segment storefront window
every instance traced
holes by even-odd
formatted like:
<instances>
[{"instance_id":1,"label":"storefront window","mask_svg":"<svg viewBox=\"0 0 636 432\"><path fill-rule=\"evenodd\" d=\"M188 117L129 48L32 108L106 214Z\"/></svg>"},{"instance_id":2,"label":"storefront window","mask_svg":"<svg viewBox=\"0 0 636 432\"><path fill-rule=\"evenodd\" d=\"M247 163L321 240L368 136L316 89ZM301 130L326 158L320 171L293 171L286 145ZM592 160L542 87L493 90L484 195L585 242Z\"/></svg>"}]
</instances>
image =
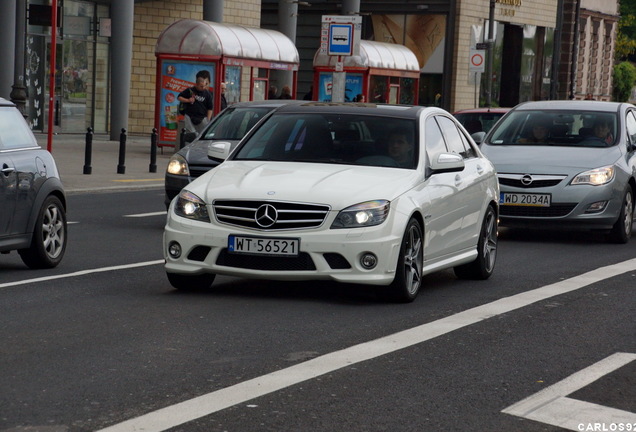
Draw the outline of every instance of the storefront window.
<instances>
[{"instance_id":1,"label":"storefront window","mask_svg":"<svg viewBox=\"0 0 636 432\"><path fill-rule=\"evenodd\" d=\"M537 58L537 41L536 37L537 27L528 25L523 28L523 42L521 56L521 63L519 89L519 102L534 100L533 95L534 73L537 61L541 61L541 58Z\"/></svg>"}]
</instances>

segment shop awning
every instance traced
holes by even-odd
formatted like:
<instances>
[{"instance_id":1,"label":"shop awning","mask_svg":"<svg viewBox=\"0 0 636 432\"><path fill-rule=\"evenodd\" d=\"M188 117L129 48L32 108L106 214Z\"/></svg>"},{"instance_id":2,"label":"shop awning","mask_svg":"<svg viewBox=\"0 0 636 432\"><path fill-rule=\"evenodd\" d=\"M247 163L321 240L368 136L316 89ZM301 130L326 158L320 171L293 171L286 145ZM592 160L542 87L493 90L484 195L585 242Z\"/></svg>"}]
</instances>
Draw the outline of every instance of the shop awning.
<instances>
[{"instance_id":1,"label":"shop awning","mask_svg":"<svg viewBox=\"0 0 636 432\"><path fill-rule=\"evenodd\" d=\"M403 45L364 40L360 40L360 56L348 56L344 57L344 67L373 68L407 71L419 71L420 69L418 61L415 55L410 49ZM337 56L322 55L319 50L315 53L313 67L335 67L337 60Z\"/></svg>"},{"instance_id":2,"label":"shop awning","mask_svg":"<svg viewBox=\"0 0 636 432\"><path fill-rule=\"evenodd\" d=\"M156 55L166 54L190 56L219 56L299 64L299 56L296 47L288 37L278 31L236 25L189 19L182 19L168 26L159 36L155 50Z\"/></svg>"}]
</instances>

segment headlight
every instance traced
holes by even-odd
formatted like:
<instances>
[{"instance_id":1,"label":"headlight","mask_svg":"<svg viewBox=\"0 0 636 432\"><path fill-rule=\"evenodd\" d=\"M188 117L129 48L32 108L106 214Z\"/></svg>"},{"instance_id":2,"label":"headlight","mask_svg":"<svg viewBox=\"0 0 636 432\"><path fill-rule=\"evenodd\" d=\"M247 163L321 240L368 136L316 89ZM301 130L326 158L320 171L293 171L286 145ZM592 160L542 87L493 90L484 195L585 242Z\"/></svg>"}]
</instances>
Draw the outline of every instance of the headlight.
<instances>
[{"instance_id":1,"label":"headlight","mask_svg":"<svg viewBox=\"0 0 636 432\"><path fill-rule=\"evenodd\" d=\"M352 228L373 226L383 223L386 219L389 212L390 202L386 200L377 200L362 203L346 208L339 212L331 227L332 229L343 228Z\"/></svg>"},{"instance_id":2,"label":"headlight","mask_svg":"<svg viewBox=\"0 0 636 432\"><path fill-rule=\"evenodd\" d=\"M581 173L574 177L571 183L572 185L576 185L587 184L595 186L602 185L608 183L613 180L615 174L615 170L613 166L606 166Z\"/></svg>"},{"instance_id":3,"label":"headlight","mask_svg":"<svg viewBox=\"0 0 636 432\"><path fill-rule=\"evenodd\" d=\"M194 194L183 189L178 196L174 209L176 214L183 217L204 222L210 222L210 220L206 205L204 201Z\"/></svg>"},{"instance_id":4,"label":"headlight","mask_svg":"<svg viewBox=\"0 0 636 432\"><path fill-rule=\"evenodd\" d=\"M189 170L188 165L184 157L180 155L176 154L171 157L167 167L167 171L169 174L178 175L189 176Z\"/></svg>"}]
</instances>

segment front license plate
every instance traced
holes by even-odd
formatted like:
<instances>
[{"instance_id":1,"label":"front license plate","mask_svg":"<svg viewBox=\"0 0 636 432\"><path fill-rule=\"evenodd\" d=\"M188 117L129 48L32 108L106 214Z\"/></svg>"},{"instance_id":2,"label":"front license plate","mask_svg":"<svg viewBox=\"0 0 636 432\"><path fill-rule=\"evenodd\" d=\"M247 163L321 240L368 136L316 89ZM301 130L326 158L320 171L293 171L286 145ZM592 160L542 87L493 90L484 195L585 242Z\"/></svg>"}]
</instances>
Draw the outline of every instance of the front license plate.
<instances>
[{"instance_id":1,"label":"front license plate","mask_svg":"<svg viewBox=\"0 0 636 432\"><path fill-rule=\"evenodd\" d=\"M298 256L300 239L255 237L231 235L228 238L228 251L234 253L240 253L260 255Z\"/></svg>"},{"instance_id":2,"label":"front license plate","mask_svg":"<svg viewBox=\"0 0 636 432\"><path fill-rule=\"evenodd\" d=\"M500 195L500 205L517 206L525 206L546 207L550 207L551 203L551 194L534 194L512 193L503 193L503 191Z\"/></svg>"}]
</instances>

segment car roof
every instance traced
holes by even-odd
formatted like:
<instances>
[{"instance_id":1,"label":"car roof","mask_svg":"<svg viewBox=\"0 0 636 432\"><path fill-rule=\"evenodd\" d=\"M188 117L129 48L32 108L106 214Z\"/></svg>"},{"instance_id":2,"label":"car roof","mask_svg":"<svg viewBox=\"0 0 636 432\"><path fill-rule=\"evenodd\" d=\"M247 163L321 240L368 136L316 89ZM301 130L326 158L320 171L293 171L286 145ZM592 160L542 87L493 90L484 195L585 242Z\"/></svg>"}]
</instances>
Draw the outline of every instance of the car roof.
<instances>
[{"instance_id":1,"label":"car roof","mask_svg":"<svg viewBox=\"0 0 636 432\"><path fill-rule=\"evenodd\" d=\"M441 109L436 107L413 106L405 105L374 104L370 103L335 103L313 102L307 102L303 104L283 106L277 110L277 114L309 112L326 113L335 112L347 114L377 115L391 117L412 118L416 118L423 109L432 112L451 114Z\"/></svg>"},{"instance_id":2,"label":"car roof","mask_svg":"<svg viewBox=\"0 0 636 432\"><path fill-rule=\"evenodd\" d=\"M507 107L480 107L482 108L465 109L456 111L452 114L469 113L499 113L503 114L508 112L508 111L512 109L513 108Z\"/></svg>"},{"instance_id":3,"label":"car roof","mask_svg":"<svg viewBox=\"0 0 636 432\"><path fill-rule=\"evenodd\" d=\"M1 97L0 98L0 106L4 106L15 107L16 105L12 102Z\"/></svg>"},{"instance_id":4,"label":"car roof","mask_svg":"<svg viewBox=\"0 0 636 432\"><path fill-rule=\"evenodd\" d=\"M236 102L234 103L228 104L228 108L262 107L277 107L290 104L300 104L308 101L289 99L281 99L283 100L275 99L269 99L271 100L253 101Z\"/></svg>"},{"instance_id":5,"label":"car roof","mask_svg":"<svg viewBox=\"0 0 636 432\"><path fill-rule=\"evenodd\" d=\"M526 110L570 110L595 111L616 112L622 108L620 107L630 105L625 103L617 102L593 101L587 100L553 100L549 101L532 101L521 103L514 108L515 111Z\"/></svg>"}]
</instances>

